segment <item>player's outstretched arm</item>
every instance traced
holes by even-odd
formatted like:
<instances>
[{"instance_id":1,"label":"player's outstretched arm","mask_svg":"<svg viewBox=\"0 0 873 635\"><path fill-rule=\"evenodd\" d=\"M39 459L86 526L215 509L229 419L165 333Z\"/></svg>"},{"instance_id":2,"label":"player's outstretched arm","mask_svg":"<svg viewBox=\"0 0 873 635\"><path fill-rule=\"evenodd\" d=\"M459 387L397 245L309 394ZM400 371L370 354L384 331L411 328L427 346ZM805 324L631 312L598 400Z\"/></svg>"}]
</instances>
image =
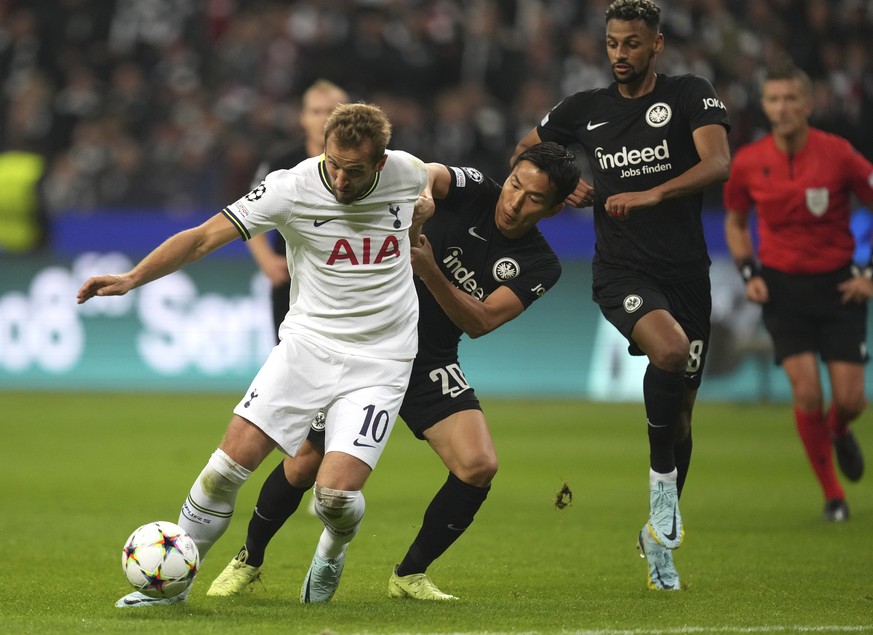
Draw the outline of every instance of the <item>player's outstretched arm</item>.
<instances>
[{"instance_id":1,"label":"player's outstretched arm","mask_svg":"<svg viewBox=\"0 0 873 635\"><path fill-rule=\"evenodd\" d=\"M484 302L477 299L455 287L445 276L436 264L431 245L423 234L418 245L412 245L412 262L413 270L422 280L443 310L456 325L471 338L481 337L521 314L525 306L512 290L504 286L498 288L488 296Z\"/></svg>"},{"instance_id":2,"label":"player's outstretched arm","mask_svg":"<svg viewBox=\"0 0 873 635\"><path fill-rule=\"evenodd\" d=\"M81 287L77 296L77 301L80 305L95 296L123 295L133 289L174 272L240 236L235 227L221 214L217 214L199 226L183 231L171 237L154 250L130 271L122 274L109 274L91 277Z\"/></svg>"}]
</instances>

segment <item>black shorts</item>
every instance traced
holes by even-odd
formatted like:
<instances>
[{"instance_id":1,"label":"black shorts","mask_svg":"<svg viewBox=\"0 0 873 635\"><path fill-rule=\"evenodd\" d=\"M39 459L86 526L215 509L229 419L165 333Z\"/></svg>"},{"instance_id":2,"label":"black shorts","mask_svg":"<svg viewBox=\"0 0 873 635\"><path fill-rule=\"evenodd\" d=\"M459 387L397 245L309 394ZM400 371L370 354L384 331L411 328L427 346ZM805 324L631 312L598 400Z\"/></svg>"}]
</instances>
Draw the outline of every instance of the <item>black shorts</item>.
<instances>
[{"instance_id":1,"label":"black shorts","mask_svg":"<svg viewBox=\"0 0 873 635\"><path fill-rule=\"evenodd\" d=\"M841 361L865 364L868 358L866 349L867 303L842 303L837 285L853 276L848 266L826 274L802 275L786 274L764 266L761 273L768 287L769 300L763 307L762 313L764 324L772 338L776 364L781 364L785 358L795 354L810 352L818 353L824 361Z\"/></svg>"},{"instance_id":2,"label":"black shorts","mask_svg":"<svg viewBox=\"0 0 873 635\"><path fill-rule=\"evenodd\" d=\"M686 384L692 390L697 389L700 385L709 346L712 304L710 278L706 276L671 284L660 281L638 272L599 265L595 270L593 286L593 299L599 305L603 315L629 341L628 352L632 355L640 356L645 354L632 339L632 331L641 317L655 310L667 310L680 325L691 343L691 349L686 372Z\"/></svg>"},{"instance_id":3,"label":"black shorts","mask_svg":"<svg viewBox=\"0 0 873 635\"><path fill-rule=\"evenodd\" d=\"M400 416L417 438L424 439L424 431L454 413L467 410L481 410L481 406L473 388L469 385L456 359L448 363L424 362L415 361L413 368L408 389L400 409Z\"/></svg>"},{"instance_id":4,"label":"black shorts","mask_svg":"<svg viewBox=\"0 0 873 635\"><path fill-rule=\"evenodd\" d=\"M481 410L481 406L473 388L469 386L458 362L454 361L445 365L414 363L409 385L400 410L400 416L416 437L425 440L424 431L454 413L469 410ZM313 421L307 439L324 451L324 414L320 413Z\"/></svg>"}]
</instances>

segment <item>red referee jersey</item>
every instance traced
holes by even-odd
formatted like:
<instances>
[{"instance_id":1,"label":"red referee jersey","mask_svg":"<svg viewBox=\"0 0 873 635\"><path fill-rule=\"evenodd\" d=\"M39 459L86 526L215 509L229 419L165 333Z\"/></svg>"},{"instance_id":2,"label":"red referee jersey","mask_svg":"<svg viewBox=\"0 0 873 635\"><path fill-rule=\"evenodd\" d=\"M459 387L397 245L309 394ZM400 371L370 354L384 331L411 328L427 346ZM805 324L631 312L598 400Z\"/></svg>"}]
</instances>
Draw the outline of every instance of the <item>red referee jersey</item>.
<instances>
[{"instance_id":1,"label":"red referee jersey","mask_svg":"<svg viewBox=\"0 0 873 635\"><path fill-rule=\"evenodd\" d=\"M759 239L758 257L763 265L791 274L823 273L835 270L850 262L854 251L854 240L850 227L850 205L852 192L865 204L873 204L873 166L843 138L810 127L806 145L794 155L788 155L777 149L771 134L740 149L733 159L730 178L723 190L724 205L729 212L748 213L752 207L756 208Z\"/></svg>"}]
</instances>

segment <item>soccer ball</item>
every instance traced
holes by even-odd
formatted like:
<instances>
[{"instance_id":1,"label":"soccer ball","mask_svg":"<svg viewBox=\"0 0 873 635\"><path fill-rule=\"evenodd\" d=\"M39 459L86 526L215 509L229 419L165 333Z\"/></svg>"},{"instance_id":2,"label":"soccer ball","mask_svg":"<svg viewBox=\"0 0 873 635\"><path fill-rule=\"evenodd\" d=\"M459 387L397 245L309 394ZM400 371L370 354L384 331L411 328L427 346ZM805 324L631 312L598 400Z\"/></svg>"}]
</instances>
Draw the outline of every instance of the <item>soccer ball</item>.
<instances>
[{"instance_id":1,"label":"soccer ball","mask_svg":"<svg viewBox=\"0 0 873 635\"><path fill-rule=\"evenodd\" d=\"M143 525L135 530L126 541L122 553L122 567L127 578L137 591L154 598L168 598L178 595L186 590L192 584L200 563L199 552L195 542L180 526L167 521L158 521Z\"/></svg>"}]
</instances>

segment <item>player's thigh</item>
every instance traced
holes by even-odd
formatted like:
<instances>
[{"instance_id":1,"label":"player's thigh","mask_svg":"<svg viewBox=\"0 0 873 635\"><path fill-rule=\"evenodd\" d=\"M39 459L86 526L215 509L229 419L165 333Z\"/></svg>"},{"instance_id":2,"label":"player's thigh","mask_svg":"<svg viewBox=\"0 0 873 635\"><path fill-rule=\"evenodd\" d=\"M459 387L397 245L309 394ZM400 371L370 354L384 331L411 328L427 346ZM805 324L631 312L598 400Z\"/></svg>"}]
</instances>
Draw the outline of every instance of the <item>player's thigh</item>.
<instances>
[{"instance_id":1,"label":"player's thigh","mask_svg":"<svg viewBox=\"0 0 873 635\"><path fill-rule=\"evenodd\" d=\"M274 440L258 427L236 414L231 419L224 437L219 447L226 454L237 463L249 470L255 470L277 445Z\"/></svg>"},{"instance_id":2,"label":"player's thigh","mask_svg":"<svg viewBox=\"0 0 873 635\"><path fill-rule=\"evenodd\" d=\"M425 438L449 470L462 480L481 486L487 485L497 470L498 461L496 451L491 434L484 415L480 409L470 409L454 413L424 431Z\"/></svg>"},{"instance_id":3,"label":"player's thigh","mask_svg":"<svg viewBox=\"0 0 873 635\"><path fill-rule=\"evenodd\" d=\"M418 439L425 439L427 430L455 413L470 410L481 411L481 406L473 388L467 381L457 359L425 360L420 358L415 361L399 415Z\"/></svg>"},{"instance_id":4,"label":"player's thigh","mask_svg":"<svg viewBox=\"0 0 873 635\"><path fill-rule=\"evenodd\" d=\"M335 395L345 368L345 356L328 350L313 341L292 335L284 339L274 348L253 380L245 395L235 408L234 413L252 423L273 439L284 452L293 456L306 438L319 411L330 404Z\"/></svg>"},{"instance_id":5,"label":"player's thigh","mask_svg":"<svg viewBox=\"0 0 873 635\"><path fill-rule=\"evenodd\" d=\"M796 405L805 410L810 411L821 407L823 399L818 366L818 359L815 353L809 352L800 352L785 357L782 361L783 368L789 380Z\"/></svg>"},{"instance_id":6,"label":"player's thigh","mask_svg":"<svg viewBox=\"0 0 873 635\"><path fill-rule=\"evenodd\" d=\"M340 380L338 395L326 410L324 447L326 460L331 452L341 452L357 458L374 469L389 438L399 411L409 379L412 361L379 359L348 356Z\"/></svg>"}]
</instances>

